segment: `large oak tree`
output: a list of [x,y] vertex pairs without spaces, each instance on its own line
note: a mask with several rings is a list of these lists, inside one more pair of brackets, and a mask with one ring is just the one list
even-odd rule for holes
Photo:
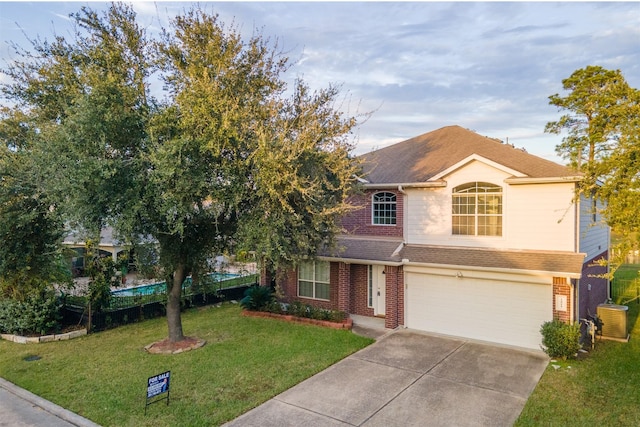
[[[287,59],[270,40],[258,33],[245,41],[237,28],[225,26],[217,17],[195,7],[178,17],[155,40],[137,25],[134,12],[126,5],[114,4],[102,16],[86,7],[72,17],[78,25],[74,39],[57,38],[51,43],[34,41],[35,55],[26,51],[6,72],[13,80],[2,88],[29,125],[37,130],[34,156],[51,176],[43,185],[43,190],[56,197],[66,216],[96,233],[104,225],[113,225],[121,235],[135,241],[136,236],[152,235],[159,244],[160,258],[167,280],[167,315],[169,340],[175,342],[184,339],[180,314],[181,284],[188,275],[196,271],[207,257],[237,248],[256,250],[277,264],[292,263],[304,256],[313,256],[318,247],[332,243],[338,219],[349,207],[345,200],[352,190],[357,166],[350,156],[355,118],[346,116],[337,109],[340,93],[336,87],[313,91],[299,79],[290,91],[283,76],[289,67]],[[163,80],[165,92],[152,97],[149,84],[154,77]]]

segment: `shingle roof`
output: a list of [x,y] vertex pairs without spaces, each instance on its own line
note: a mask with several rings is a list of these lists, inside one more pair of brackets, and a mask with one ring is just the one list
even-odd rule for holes
[[501,250],[484,248],[450,247],[423,245],[403,245],[401,240],[375,237],[339,236],[337,247],[334,251],[323,251],[318,255],[329,258],[347,261],[378,262],[402,264],[421,264],[515,270],[535,271],[580,277],[585,254],[561,251]]
[[418,183],[426,181],[468,157],[475,154],[522,173],[531,178],[555,178],[576,176],[576,172],[569,168],[527,153],[495,139],[483,136],[459,126],[448,126],[360,156],[363,161],[364,178],[371,183]]
[[402,260],[396,251],[402,243],[401,239],[384,238],[368,236],[364,237],[356,236],[343,236],[338,236],[336,248],[332,250],[325,250],[320,252],[321,256],[346,260],[356,260],[379,261],[389,263],[398,263]]
[[506,250],[454,247],[446,247],[415,245],[406,245],[401,251],[400,256],[410,263],[452,265],[502,269],[525,270],[547,272],[563,273],[580,276],[585,255],[581,253],[554,251]]

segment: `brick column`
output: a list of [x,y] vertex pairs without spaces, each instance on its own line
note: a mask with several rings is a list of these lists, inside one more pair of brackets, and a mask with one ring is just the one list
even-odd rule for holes
[[398,300],[399,296],[398,283],[398,267],[390,266],[385,266],[385,290],[386,294],[385,299],[385,328],[394,329],[399,326],[399,319]]
[[271,284],[272,276],[271,271],[267,268],[266,264],[268,263],[264,262],[263,261],[260,271],[260,275],[259,282],[260,286],[267,286]]
[[[571,286],[567,282],[566,278],[562,277],[553,277],[553,318],[567,323],[571,322],[574,303],[572,297]],[[566,306],[564,307],[557,306],[558,301],[566,299]]]
[[351,296],[351,279],[350,274],[351,270],[350,265],[343,262],[339,262],[338,265],[338,310],[343,311],[347,313],[351,312],[350,302]]

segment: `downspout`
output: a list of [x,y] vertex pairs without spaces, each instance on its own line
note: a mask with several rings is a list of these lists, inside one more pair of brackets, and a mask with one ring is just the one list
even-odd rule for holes
[[[409,203],[407,194],[404,190],[402,185],[398,185],[398,190],[403,196],[403,234],[402,238],[404,243],[406,243],[406,236],[408,236],[408,223],[407,219],[408,209],[408,203]],[[405,312],[403,314],[402,324],[406,329],[406,309],[407,305],[406,296],[406,287],[405,282],[404,267],[403,270],[402,278],[402,283],[399,283],[399,266],[396,269],[396,292],[400,291],[400,286],[402,287],[403,297],[403,307],[405,308]],[[396,312],[396,319],[400,324],[399,317],[399,311],[398,302],[396,296],[396,302],[395,306]],[[403,267],[404,265],[404,259],[403,261]]]
[[408,199],[406,191],[404,190],[402,184],[398,185],[397,189],[403,196],[403,219],[402,217],[403,223],[403,240],[406,244],[406,240],[405,236],[407,236],[408,228],[407,222],[406,219],[408,211],[409,206],[408,205]]
[[[578,195],[575,202],[574,207],[574,226],[575,230],[574,241],[574,252],[579,254],[580,224],[580,216],[579,214],[581,197],[582,196]],[[574,302],[574,312],[575,316],[571,323],[573,323],[577,320],[579,323],[580,315],[580,306],[579,302],[580,294],[580,283],[581,279],[576,279],[573,293],[575,297]]]
[[608,301],[611,301],[611,282],[612,282],[610,273],[611,271],[610,262],[612,254],[611,253],[611,227],[607,226],[607,281],[607,297]]

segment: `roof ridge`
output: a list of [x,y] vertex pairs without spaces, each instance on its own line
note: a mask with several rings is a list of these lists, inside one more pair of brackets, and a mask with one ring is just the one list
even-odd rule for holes
[[517,171],[530,178],[541,178],[575,176],[575,172],[568,167],[526,152],[503,142],[499,139],[481,135],[476,132],[457,125],[450,125],[359,156],[363,163],[364,176],[371,184],[390,183],[415,183],[426,182],[435,176],[468,157],[475,154],[496,163]]

